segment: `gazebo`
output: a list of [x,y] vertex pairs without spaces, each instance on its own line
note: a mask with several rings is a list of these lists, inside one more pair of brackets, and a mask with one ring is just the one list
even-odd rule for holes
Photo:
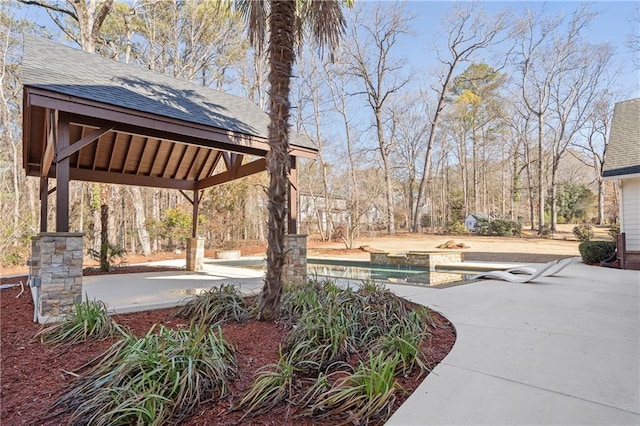
[[[69,310],[82,293],[83,233],[69,232],[69,181],[73,180],[175,189],[183,193],[193,205],[192,237],[187,241],[187,270],[197,270],[204,252],[203,240],[198,238],[197,225],[198,206],[204,189],[266,170],[268,115],[249,100],[125,64],[25,34],[23,62],[23,165],[27,175],[39,178],[41,207],[40,234],[33,239],[30,273],[33,286],[37,288],[39,317],[57,316]],[[292,133],[290,139],[291,172],[290,177],[288,235],[291,246],[306,245],[306,237],[297,233],[297,158],[315,158],[318,150],[310,140]],[[47,229],[48,199],[55,192],[55,231]],[[302,248],[291,253],[306,253]],[[55,186],[51,188],[51,179],[55,179]]]

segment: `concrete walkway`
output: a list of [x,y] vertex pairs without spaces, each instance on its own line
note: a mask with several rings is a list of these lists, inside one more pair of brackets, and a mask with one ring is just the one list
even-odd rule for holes
[[[262,289],[264,272],[257,270],[236,268],[217,265],[206,265],[204,271],[200,272],[177,271],[145,273],[104,275],[88,276],[83,277],[83,293],[90,300],[101,300],[106,303],[109,310],[119,314],[154,309],[173,307],[184,303],[193,295],[217,285],[232,283],[238,286],[244,295],[257,295]],[[168,260],[170,261],[152,262],[153,266],[161,266],[184,267],[184,260]]]
[[[395,285],[389,285],[397,294],[441,312],[456,326],[458,336],[453,350],[390,419],[387,425],[515,425],[530,424],[563,425],[569,424],[640,425],[640,272],[614,270],[573,263],[555,277],[540,278],[533,283],[519,284],[488,280],[443,289]],[[244,292],[260,292],[263,275],[261,271],[209,265],[204,273],[172,272],[84,277],[84,289],[90,299],[102,299],[119,313],[154,308],[174,306],[184,300],[195,289],[230,282],[238,283]]]
[[456,326],[458,336],[453,350],[390,419],[387,425],[513,425],[534,424],[563,425],[567,424],[640,425],[640,301],[639,296],[640,272],[614,270],[577,264],[570,266],[555,277],[541,278],[534,283],[516,284],[497,281],[485,281],[443,289],[391,286],[397,294],[441,312]]

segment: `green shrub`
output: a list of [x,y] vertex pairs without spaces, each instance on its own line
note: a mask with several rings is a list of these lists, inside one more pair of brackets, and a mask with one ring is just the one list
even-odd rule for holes
[[[121,265],[125,262],[125,258],[127,253],[124,249],[109,243],[102,243],[100,252],[89,248],[88,253],[92,258],[100,263],[100,269],[105,272],[110,270],[112,266],[117,265],[115,264]],[[103,252],[105,255],[103,258],[102,254]]]
[[447,228],[447,233],[452,234],[463,234],[467,233],[467,230],[463,222],[459,221],[452,221],[448,223]]
[[513,221],[502,219],[489,220],[485,218],[480,218],[477,223],[477,232],[482,235],[486,235],[506,237],[517,235],[521,235],[522,225],[517,221]]
[[491,235],[501,236],[505,237],[507,236],[520,235],[522,227],[520,222],[501,219],[496,219],[490,223],[489,231]]
[[612,256],[616,249],[616,245],[614,242],[606,241],[588,241],[580,243],[579,247],[579,251],[582,257],[583,262],[589,264],[598,263]]
[[490,223],[488,219],[486,218],[479,218],[477,221],[476,228],[476,232],[482,235],[489,235],[490,233],[489,228],[490,230]]
[[592,240],[594,236],[594,232],[591,226],[592,225],[578,225],[573,228],[573,233],[579,241],[586,242],[586,241],[590,241]]
[[28,247],[24,246],[8,246],[0,250],[0,267],[13,267],[26,264],[26,260],[29,256],[29,251]]

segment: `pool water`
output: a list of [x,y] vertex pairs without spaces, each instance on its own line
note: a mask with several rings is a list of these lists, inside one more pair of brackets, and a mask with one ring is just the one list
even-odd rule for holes
[[[402,284],[433,286],[463,282],[468,279],[468,275],[461,273],[456,273],[432,271],[423,268],[406,266],[400,267],[373,265],[366,261],[315,259],[307,259],[308,264],[307,271],[310,276],[322,276],[346,279],[383,281]],[[215,262],[215,264],[262,270],[265,266],[265,260],[253,259]]]
[[463,274],[449,273],[445,273],[421,269],[404,267],[402,268],[396,268],[385,266],[372,265],[364,266],[354,266],[334,264],[308,264],[308,274],[313,275],[326,276],[338,278],[365,280],[385,281],[395,283],[421,285],[438,285],[460,281],[464,281],[466,278]]

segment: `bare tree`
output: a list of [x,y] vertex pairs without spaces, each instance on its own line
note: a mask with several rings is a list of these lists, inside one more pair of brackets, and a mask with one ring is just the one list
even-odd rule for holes
[[[17,49],[18,41],[14,38],[21,25],[17,22],[0,7],[0,153],[0,172],[4,175],[5,171],[10,171],[11,190],[6,192],[12,193],[13,200],[11,212],[2,211],[2,214],[10,217],[11,229],[11,245],[18,245],[21,229],[20,223],[21,219],[20,215],[23,174],[20,169],[21,139],[18,124],[21,120],[20,111],[20,106],[22,98],[21,93],[22,89],[18,71]],[[9,153],[4,153],[6,148]]]
[[[598,100],[592,105],[588,120],[584,127],[586,132],[571,145],[582,152],[586,158],[574,154],[574,156],[585,164],[593,168],[594,172],[594,179],[597,185],[598,212],[597,217],[598,224],[605,225],[605,215],[604,211],[605,199],[605,182],[603,178],[602,173],[606,156],[608,138],[614,102],[611,94],[607,92],[601,94]],[[573,154],[573,150],[568,152]]]
[[631,51],[633,63],[636,69],[640,69],[640,5],[636,5],[636,8],[634,9],[633,16],[629,18],[631,25],[632,31],[627,37],[626,44],[630,51]]
[[425,159],[413,215],[413,232],[418,232],[419,218],[422,202],[430,172],[432,153],[442,112],[445,106],[445,99],[450,89],[455,72],[461,64],[472,60],[474,54],[501,41],[499,37],[508,24],[508,15],[503,12],[493,17],[487,17],[481,11],[477,11],[474,4],[457,5],[445,19],[443,24],[447,31],[447,52],[437,51],[438,59],[443,67],[443,71],[434,90],[437,98],[436,105],[429,119],[431,124],[427,143],[424,154]]
[[424,97],[417,95],[405,95],[394,101],[388,112],[389,116],[387,121],[395,130],[394,156],[397,160],[398,167],[396,173],[398,180],[402,185],[405,198],[406,221],[408,229],[413,228],[413,212],[416,202],[417,178],[422,159],[421,153],[427,141],[427,136],[430,129],[430,123],[423,118],[429,115],[429,106]]
[[[45,9],[53,21],[70,39],[75,41],[84,51],[94,53],[99,45],[104,42],[101,36],[101,28],[105,20],[113,7],[113,0],[77,0],[75,1],[67,0],[65,7],[61,2],[53,0],[17,0],[21,3],[28,5],[36,5]],[[68,18],[69,18],[77,25],[69,25]]]
[[570,67],[553,82],[551,97],[552,104],[550,117],[552,120],[551,131],[552,136],[551,157],[550,198],[551,230],[555,232],[557,224],[557,199],[558,171],[563,157],[567,149],[579,133],[588,122],[592,104],[598,101],[605,72],[614,52],[609,44],[592,45],[585,43],[575,46]]
[[555,205],[557,184],[556,179],[560,161],[569,143],[586,119],[586,109],[593,98],[612,53],[607,45],[591,46],[580,39],[594,15],[587,6],[582,6],[573,12],[567,23],[562,15],[546,19],[540,12],[528,11],[524,17],[519,20],[514,36],[518,41],[517,57],[520,74],[520,88],[522,101],[526,107],[537,119],[537,147],[538,233],[544,232],[545,218],[545,167],[544,163],[545,143],[545,130],[550,130],[551,172],[551,231],[555,230],[557,216]]
[[[392,167],[390,155],[393,148],[391,138],[386,136],[384,130],[384,116],[387,102],[391,96],[401,90],[409,81],[408,77],[399,75],[399,71],[405,66],[405,59],[394,59],[393,54],[397,46],[398,38],[402,35],[408,34],[408,24],[412,18],[406,16],[403,8],[397,4],[385,5],[377,4],[356,10],[353,23],[350,41],[347,47],[348,54],[352,63],[349,72],[359,79],[364,88],[360,94],[365,95],[369,106],[373,112],[379,152],[383,168],[386,194],[387,232],[391,234],[395,233],[394,209],[391,173]],[[365,14],[364,10],[370,13]]]
[[371,198],[364,190],[360,172],[363,164],[363,160],[356,143],[359,132],[356,114],[350,114],[349,101],[353,98],[352,94],[347,93],[347,88],[351,86],[355,77],[348,72],[349,66],[347,57],[341,56],[332,63],[323,61],[323,71],[320,75],[326,88],[329,92],[328,97],[332,115],[336,114],[341,137],[343,137],[346,144],[347,160],[347,179],[341,179],[342,195],[346,200],[346,206],[349,219],[345,225],[345,234],[343,240],[347,248],[353,248],[354,240],[358,237],[362,223],[371,205]]

